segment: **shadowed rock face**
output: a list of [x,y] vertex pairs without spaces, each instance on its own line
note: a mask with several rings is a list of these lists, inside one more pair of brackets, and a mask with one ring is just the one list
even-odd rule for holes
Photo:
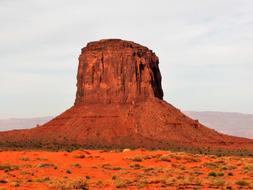
[[132,42],[115,39],[111,40],[103,40],[89,43],[86,47],[82,49],[82,52],[79,58],[79,63],[77,79],[77,89],[75,105],[90,103],[101,103],[105,104],[118,103],[129,103],[146,100],[147,98],[156,97],[162,99],[163,97],[163,93],[161,85],[161,76],[158,65],[159,61],[157,56],[152,51],[145,47]]

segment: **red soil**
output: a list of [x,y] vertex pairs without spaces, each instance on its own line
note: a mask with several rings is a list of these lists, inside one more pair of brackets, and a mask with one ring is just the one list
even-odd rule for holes
[[57,152],[35,151],[6,151],[0,152],[0,189],[17,190],[34,189],[38,190],[57,189],[77,189],[84,186],[90,189],[115,189],[119,188],[128,189],[200,189],[249,189],[253,188],[253,159],[245,157],[229,157],[205,156],[196,154],[176,153],[165,151],[151,151],[139,150],[122,152],[110,151],[80,150],[72,152]]

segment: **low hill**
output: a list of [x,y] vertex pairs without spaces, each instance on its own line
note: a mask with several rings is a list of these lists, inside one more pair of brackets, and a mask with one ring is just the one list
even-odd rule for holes
[[185,111],[184,113],[195,119],[197,119],[202,123],[207,126],[216,130],[223,133],[236,136],[244,137],[253,139],[253,114],[234,113],[226,112],[213,112],[207,111],[203,112],[191,111]]
[[0,119],[0,131],[4,131],[16,129],[27,129],[35,127],[38,125],[40,125],[44,124],[53,118],[49,116],[48,117],[44,117],[28,118],[14,118],[4,119]]

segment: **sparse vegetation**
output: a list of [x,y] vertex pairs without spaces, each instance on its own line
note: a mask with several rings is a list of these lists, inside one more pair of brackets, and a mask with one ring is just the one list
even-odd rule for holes
[[72,156],[75,158],[84,159],[85,157],[85,155],[83,154],[80,154]]
[[137,162],[142,162],[142,160],[143,160],[141,156],[136,156],[132,158],[132,161]]
[[100,189],[101,188],[105,185],[104,184],[102,180],[98,180],[96,183],[96,187],[97,185]]
[[81,168],[81,165],[78,163],[76,163],[71,166],[74,168]]
[[55,165],[50,163],[41,163],[36,166],[39,168],[55,168]]
[[17,170],[20,168],[16,165],[3,164],[5,165],[0,165],[0,170],[3,170],[5,172],[14,171],[12,170]]
[[207,175],[209,176],[216,177],[217,176],[216,172],[211,172]]
[[162,155],[160,158],[161,161],[171,162],[171,158],[170,155]]
[[84,177],[88,180],[92,178],[89,176]]
[[[9,187],[6,189],[11,189],[16,186],[22,189],[24,184],[28,187],[44,186],[53,187],[52,189],[64,190],[81,189],[95,188],[102,189],[107,187],[112,189],[119,188],[125,189],[132,188],[142,188],[167,189],[171,188],[200,189],[210,188],[213,189],[252,189],[252,183],[251,177],[253,169],[253,160],[249,157],[237,157],[239,156],[228,157],[209,155],[205,156],[197,154],[190,154],[182,152],[155,151],[137,150],[133,150],[124,152],[120,151],[97,151],[93,150],[85,151],[81,150],[77,152],[53,152],[25,153],[26,157],[22,154],[18,152],[0,152],[0,186]],[[8,154],[8,157],[16,156],[15,162],[8,164],[1,154]],[[84,155],[88,159],[80,160],[75,159],[75,155]],[[74,179],[78,171],[84,177],[81,179]],[[44,175],[43,170],[50,172],[50,177]],[[23,180],[12,179],[14,175]],[[42,159],[37,159],[39,154]],[[67,163],[62,165],[62,160]],[[98,174],[94,176],[94,171]],[[22,158],[29,158],[28,160]]]
[[236,184],[239,186],[249,186],[249,183],[248,182],[243,180],[238,180],[240,181],[236,181]]
[[67,174],[71,174],[73,172],[71,170],[67,169],[66,172]]
[[102,168],[109,170],[121,170],[122,168],[117,166],[113,166],[110,164],[104,164],[103,163]]
[[223,172],[219,172],[218,174],[217,172],[217,176],[224,176],[224,173]]
[[135,169],[135,170],[140,169],[143,167],[139,164],[135,163],[134,164],[130,164],[129,167]]
[[58,180],[52,181],[54,182],[50,185],[53,187],[54,187],[58,190],[87,190],[89,189],[86,180],[80,179],[77,179],[73,180]]
[[114,180],[118,177],[114,175],[113,177],[112,175],[112,180]]
[[46,177],[42,178],[37,178],[31,181],[34,182],[40,183],[47,182],[51,179],[49,177]]
[[119,178],[116,178],[115,181],[115,187],[118,188],[126,188],[128,185],[128,181],[127,180],[123,180]]
[[233,176],[233,174],[234,173],[230,172],[229,171],[228,176]]

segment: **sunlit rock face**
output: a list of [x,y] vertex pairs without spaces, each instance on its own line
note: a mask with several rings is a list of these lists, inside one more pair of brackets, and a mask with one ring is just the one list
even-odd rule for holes
[[86,47],[82,49],[82,52],[79,58],[79,63],[77,79],[77,89],[75,105],[90,103],[101,103],[105,104],[118,103],[124,104],[125,103],[130,103],[140,101],[144,101],[149,98],[156,97],[162,99],[163,97],[163,93],[161,85],[161,76],[158,65],[159,61],[158,57],[150,50],[146,47],[140,45],[133,42],[116,39],[112,39],[108,40],[102,40],[95,42],[88,43]]

